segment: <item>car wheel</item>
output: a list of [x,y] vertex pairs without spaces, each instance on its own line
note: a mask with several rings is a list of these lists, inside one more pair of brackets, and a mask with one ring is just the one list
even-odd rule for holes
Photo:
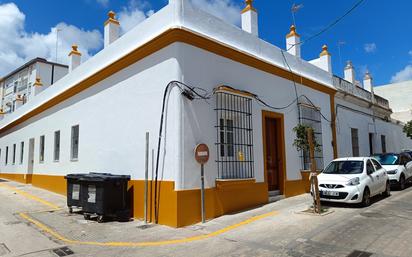
[[388,180],[386,183],[386,191],[385,189],[384,195],[385,197],[389,197],[391,195],[390,190],[390,183]]
[[400,176],[399,185],[400,190],[404,190],[406,186],[406,183],[404,175],[403,174]]
[[362,201],[362,206],[365,207],[366,207],[370,206],[371,202],[370,192],[368,188],[365,188],[364,191]]

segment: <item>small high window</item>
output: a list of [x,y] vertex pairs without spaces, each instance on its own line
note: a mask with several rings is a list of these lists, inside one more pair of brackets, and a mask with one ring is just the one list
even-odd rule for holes
[[45,146],[45,137],[43,134],[41,137],[40,135],[39,156],[39,160],[40,162],[44,162],[44,158]]
[[54,134],[54,161],[59,161],[60,155],[60,131],[55,131]]
[[9,148],[10,147],[6,146],[6,150],[5,161],[5,165],[9,164],[8,163],[8,154],[9,150],[8,152]]
[[24,141],[22,141],[20,145],[20,164],[23,164],[24,154]]
[[13,166],[14,165],[16,161],[16,144],[13,144],[13,150],[12,161]]
[[71,160],[78,160],[79,146],[79,125],[74,125],[76,126],[72,126],[71,131]]

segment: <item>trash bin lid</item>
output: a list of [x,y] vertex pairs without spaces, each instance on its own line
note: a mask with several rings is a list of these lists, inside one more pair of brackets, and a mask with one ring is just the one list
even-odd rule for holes
[[102,173],[92,172],[88,174],[85,174],[78,179],[82,181],[102,182],[109,181],[113,181],[126,180],[126,181],[130,180],[130,176],[128,175],[115,175],[107,173]]
[[81,174],[68,174],[63,178],[68,179],[79,179],[84,176],[88,174],[83,173]]

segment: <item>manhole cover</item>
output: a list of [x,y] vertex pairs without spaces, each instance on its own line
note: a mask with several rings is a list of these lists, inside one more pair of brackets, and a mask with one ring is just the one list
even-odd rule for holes
[[0,256],[3,256],[9,253],[10,253],[10,251],[4,243],[0,243]]
[[360,213],[360,215],[368,218],[386,218],[387,216],[383,214],[379,213],[371,212],[363,212],[365,213]]
[[361,251],[356,250],[354,251],[347,256],[348,257],[369,257],[373,255],[373,253],[372,253]]
[[52,250],[56,255],[60,257],[65,256],[71,255],[75,253],[69,248],[67,247],[61,247],[63,248],[59,248]]

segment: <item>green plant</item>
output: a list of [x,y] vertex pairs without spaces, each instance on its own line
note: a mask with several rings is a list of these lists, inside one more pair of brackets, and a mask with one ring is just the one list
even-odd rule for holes
[[316,141],[315,134],[313,129],[311,126],[302,124],[298,124],[297,126],[293,128],[294,133],[295,131],[296,137],[292,145],[296,147],[298,151],[309,151],[308,129],[312,129],[312,134],[314,149],[316,152],[320,152],[321,148],[320,144]]
[[403,129],[403,131],[407,136],[408,137],[411,139],[412,139],[412,121],[408,121],[410,122],[407,122]]

